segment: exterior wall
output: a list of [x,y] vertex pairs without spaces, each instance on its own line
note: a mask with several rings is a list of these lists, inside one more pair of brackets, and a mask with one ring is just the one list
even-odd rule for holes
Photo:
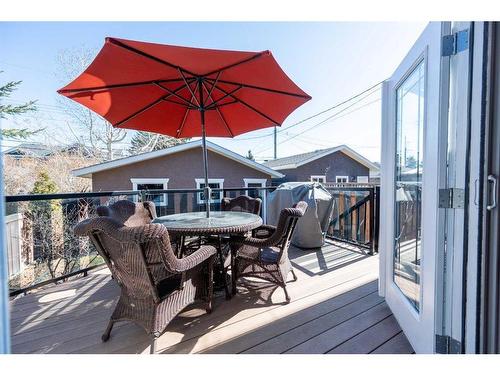
[[335,182],[336,176],[349,176],[349,181],[358,176],[369,176],[369,168],[360,163],[343,153],[343,152],[338,151],[334,153],[323,157],[301,166],[295,169],[277,170],[285,175],[284,179],[280,179],[280,182],[295,182],[310,181],[311,175],[326,175],[327,182]]
[[[168,189],[192,189],[196,188],[195,178],[204,178],[202,152],[200,147],[194,149],[136,163],[92,174],[92,188],[94,192],[118,190],[132,190],[131,178],[169,178]],[[270,185],[271,176],[263,173],[209,150],[208,155],[208,177],[216,179],[224,179],[223,188],[244,187],[244,178],[250,178],[267,179]]]

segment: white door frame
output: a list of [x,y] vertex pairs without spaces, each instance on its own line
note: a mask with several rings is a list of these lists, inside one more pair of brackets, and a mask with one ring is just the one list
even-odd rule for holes
[[10,337],[9,308],[8,285],[7,247],[5,242],[4,205],[3,173],[2,168],[3,164],[2,159],[2,154],[0,154],[0,354],[6,354],[10,353]]
[[[464,190],[464,201],[469,194],[468,170],[469,158],[469,99],[471,66],[469,56],[473,48],[469,48],[445,59],[449,64],[449,113],[447,130],[448,146],[447,158],[448,164],[446,182],[446,187]],[[462,208],[444,208],[446,221],[445,225],[446,241],[442,254],[446,268],[444,274],[443,283],[438,283],[441,287],[444,300],[442,315],[437,317],[437,325],[436,330],[438,334],[450,337],[454,343],[463,343],[463,307],[465,303],[463,296],[464,290],[464,265],[466,250],[465,233],[464,229],[467,225],[466,218],[466,210]],[[467,30],[472,34],[471,22],[453,22],[451,33]],[[453,345],[453,352],[462,350],[458,345]]]
[[[438,250],[444,241],[438,228],[443,228],[444,216],[438,208],[438,190],[444,185],[446,174],[446,153],[442,151],[448,141],[443,135],[443,128],[446,128],[446,118],[443,114],[448,101],[447,95],[443,95],[441,82],[443,73],[447,73],[446,68],[441,59],[441,36],[449,33],[450,26],[448,22],[436,22],[428,25],[395,72],[391,78],[384,83],[383,87],[382,132],[381,203],[381,218],[388,218],[381,222],[380,245],[380,292],[384,297],[413,347],[417,353],[431,353],[435,351],[435,323],[440,305],[439,300],[441,296],[436,294],[436,276],[442,268],[442,261],[438,255]],[[421,229],[422,237],[421,278],[420,283],[421,287],[420,312],[416,311],[393,281],[394,221],[395,173],[396,125],[396,88],[412,71],[423,58],[425,66],[425,95],[424,99],[423,160],[425,170],[422,180],[422,222]]]

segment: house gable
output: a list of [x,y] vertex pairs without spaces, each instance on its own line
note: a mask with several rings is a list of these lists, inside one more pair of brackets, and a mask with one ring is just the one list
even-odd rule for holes
[[367,166],[363,164],[341,151],[337,151],[318,158],[294,168],[284,169],[279,169],[285,176],[282,181],[310,181],[311,176],[326,176],[326,182],[335,182],[337,176],[348,176],[349,181],[354,181],[359,176],[369,176],[370,170]]
[[[90,177],[95,173],[120,167],[173,154],[193,149],[198,149],[201,155],[201,149],[202,145],[201,140],[191,142],[182,144],[168,148],[123,158],[110,161],[78,169],[72,171],[72,174],[78,177]],[[283,177],[280,172],[278,172],[266,166],[244,157],[236,153],[222,147],[211,142],[207,141],[207,148],[208,150],[226,157],[249,167],[270,175],[275,178]]]
[[[133,189],[132,179],[168,179],[168,189],[196,189],[195,179],[204,177],[202,153],[200,148],[192,148],[184,151],[132,163],[92,173],[92,183],[93,191],[128,190]],[[257,179],[264,179],[270,182],[273,176],[269,173],[262,172],[209,149],[208,154],[208,173],[210,179],[223,179],[225,188],[244,186],[244,179],[252,178]]]

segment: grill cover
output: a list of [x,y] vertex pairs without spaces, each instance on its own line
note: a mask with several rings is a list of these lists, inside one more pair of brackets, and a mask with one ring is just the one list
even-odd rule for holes
[[304,216],[298,220],[292,240],[292,244],[298,247],[306,249],[320,248],[324,243],[324,238],[330,222],[334,206],[334,200],[332,196],[321,184],[313,182],[287,182],[278,186],[276,190],[269,194],[267,201],[267,220],[268,224],[276,225],[278,221],[281,209],[291,206],[300,201],[304,201],[308,203],[308,208]]

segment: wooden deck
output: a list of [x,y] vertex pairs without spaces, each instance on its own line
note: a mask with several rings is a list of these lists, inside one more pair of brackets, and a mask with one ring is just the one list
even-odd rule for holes
[[[214,311],[209,316],[195,306],[184,311],[171,324],[168,331],[157,340],[157,351],[161,353],[414,353],[412,349],[386,304],[377,294],[378,257],[367,255],[353,247],[333,242],[316,253],[292,248],[290,255],[299,280],[289,283],[290,304],[284,304],[283,291],[267,284],[250,281],[239,287],[240,293],[228,302],[220,295],[214,302]],[[116,302],[119,290],[106,269],[85,277],[18,298],[11,302],[12,353],[149,353],[149,338],[141,328],[132,323],[116,323],[108,343],[102,343],[100,339]]]

